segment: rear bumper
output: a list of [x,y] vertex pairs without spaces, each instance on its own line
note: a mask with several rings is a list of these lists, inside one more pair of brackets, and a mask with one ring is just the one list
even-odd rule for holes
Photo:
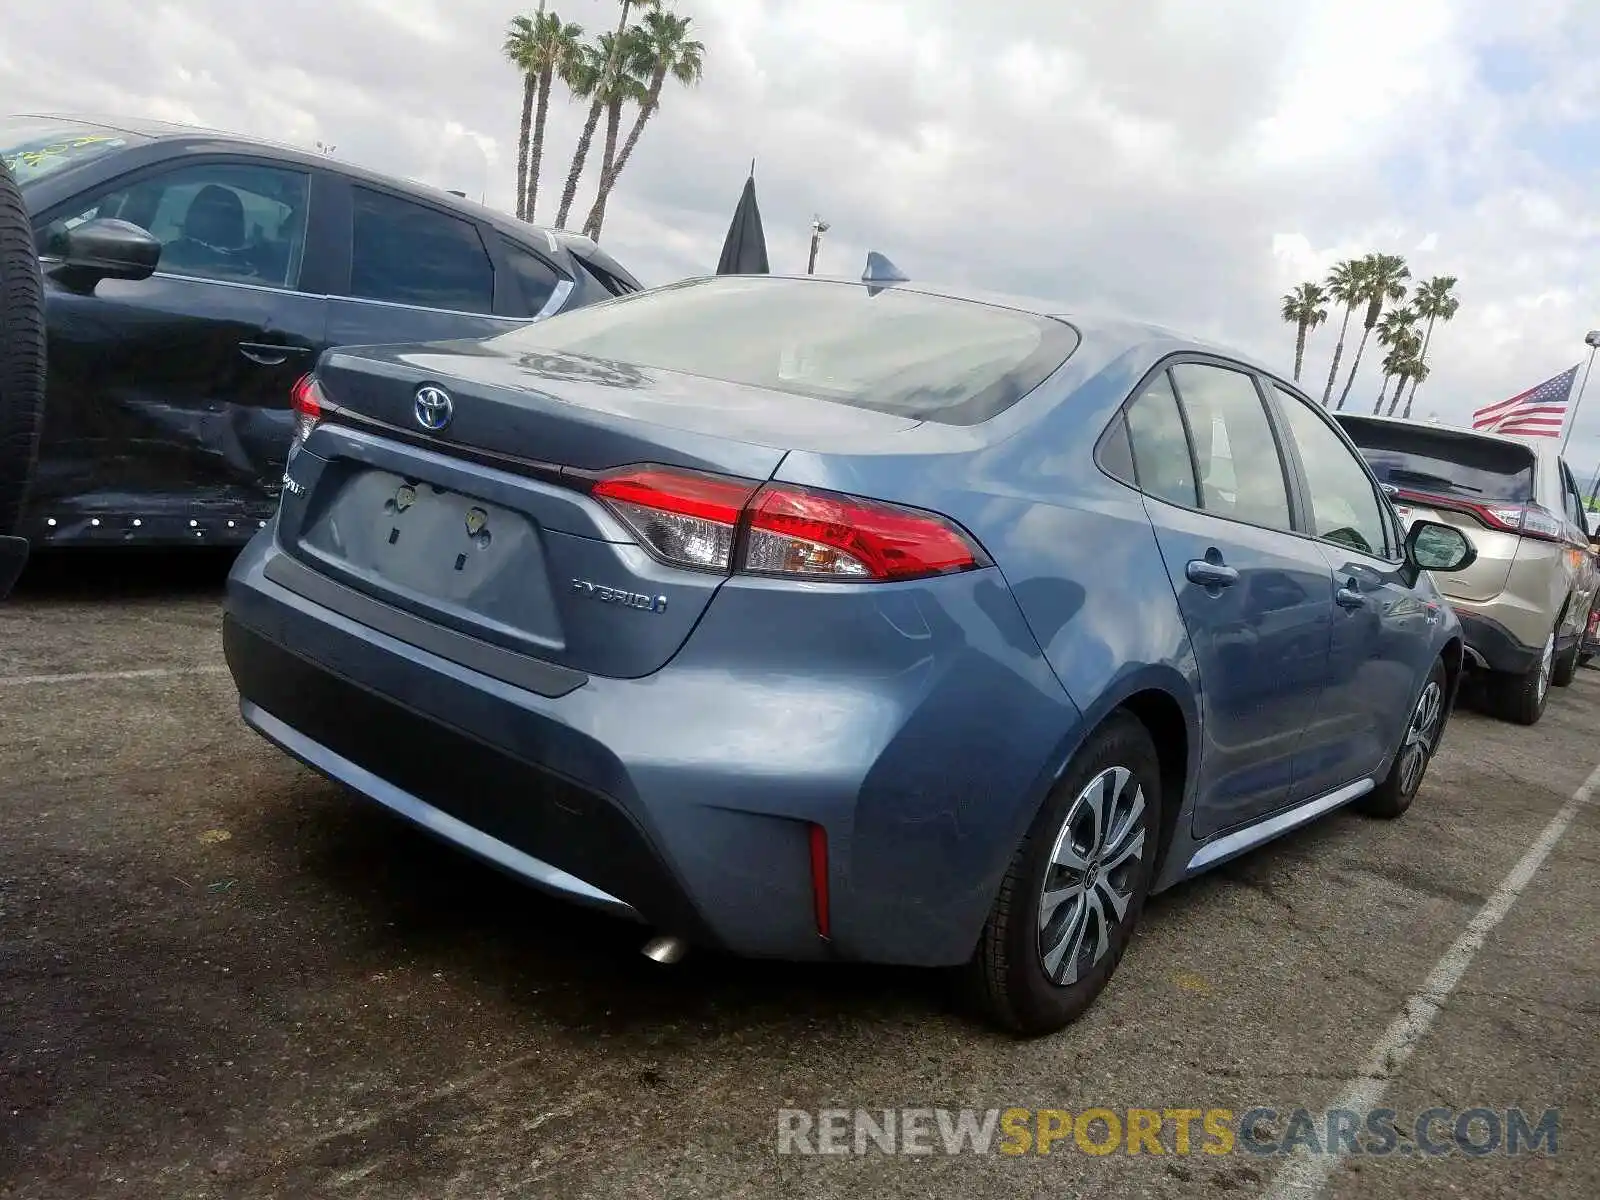
[[[968,958],[1011,854],[1077,736],[1079,716],[1040,657],[1004,585],[982,572],[890,588],[850,588],[824,597],[757,580],[726,584],[684,649],[665,669],[639,680],[590,677],[566,695],[542,695],[359,622],[273,582],[266,567],[281,556],[270,529],[241,554],[229,582],[224,642],[246,722],[300,760],[434,833],[546,889],[696,941],[744,954],[802,959],[836,957],[933,966]],[[811,826],[827,831],[831,940],[816,930],[810,860]],[[787,621],[786,605],[804,604],[811,621]],[[816,621],[817,606],[835,605],[827,621]]]
[[1508,629],[1493,619],[1454,603],[1455,610],[1460,621],[1470,658],[1492,671],[1519,674],[1529,672],[1537,663],[1544,647],[1527,645]]

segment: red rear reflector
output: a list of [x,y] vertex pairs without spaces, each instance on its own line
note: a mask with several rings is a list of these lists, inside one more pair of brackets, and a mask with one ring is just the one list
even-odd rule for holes
[[742,565],[745,570],[767,574],[840,579],[885,580],[911,579],[972,569],[983,562],[976,547],[953,524],[936,515],[882,503],[786,485],[767,485],[757,495],[750,511],[750,534]]
[[827,839],[826,831],[821,825],[811,824],[810,829],[810,860],[814,901],[814,914],[817,931],[824,939],[831,936],[829,904]]

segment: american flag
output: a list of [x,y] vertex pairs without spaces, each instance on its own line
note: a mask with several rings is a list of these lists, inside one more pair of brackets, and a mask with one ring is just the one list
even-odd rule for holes
[[1534,388],[1502,401],[1476,410],[1473,415],[1473,430],[1503,434],[1560,437],[1568,411],[1568,406],[1580,364]]

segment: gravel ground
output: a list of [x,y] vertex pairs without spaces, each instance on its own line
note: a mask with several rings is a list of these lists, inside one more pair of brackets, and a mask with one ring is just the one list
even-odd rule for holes
[[1395,824],[1340,813],[1155,900],[1110,990],[1069,1032],[1032,1043],[997,1036],[952,1009],[941,976],[915,971],[752,963],[699,953],[668,969],[642,959],[638,929],[546,899],[430,840],[304,770],[244,729],[221,657],[218,620],[225,559],[46,559],[0,613],[0,1194],[9,1197],[595,1197],[784,1196],[1141,1197],[1272,1194],[1283,1160],[1254,1154],[1085,1154],[1067,1137],[1048,1155],[778,1155],[778,1109],[934,1107],[1323,1109],[1346,1091],[1430,973],[1564,807],[1572,818],[1408,1055],[1390,1056],[1381,1093],[1403,1130],[1427,1107],[1561,1110],[1555,1155],[1422,1156],[1405,1138],[1393,1156],[1345,1159],[1321,1189],[1335,1197],[1600,1196],[1600,803],[1569,804],[1600,759],[1600,672],[1584,671],[1531,730],[1460,712],[1410,814]]

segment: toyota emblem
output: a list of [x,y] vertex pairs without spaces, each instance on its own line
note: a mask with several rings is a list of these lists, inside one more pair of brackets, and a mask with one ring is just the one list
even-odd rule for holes
[[419,387],[415,395],[414,410],[417,422],[425,429],[432,432],[443,431],[453,418],[453,399],[441,388],[432,384]]

